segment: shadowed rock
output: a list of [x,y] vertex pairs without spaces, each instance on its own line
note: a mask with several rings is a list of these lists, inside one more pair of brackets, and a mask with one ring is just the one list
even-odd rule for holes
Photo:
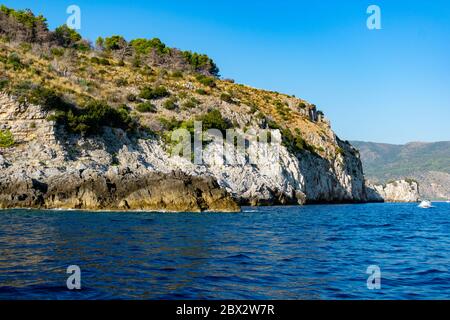
[[59,174],[50,177],[45,181],[37,181],[27,176],[21,175],[16,175],[0,180],[0,208],[16,208],[20,207],[54,209],[119,210],[153,210],[187,212],[215,211],[226,212],[236,212],[241,209],[225,190],[221,189],[212,177],[194,177],[181,173],[174,173],[170,174],[156,173],[139,176],[130,172],[107,176],[92,170],[86,170],[80,173]]

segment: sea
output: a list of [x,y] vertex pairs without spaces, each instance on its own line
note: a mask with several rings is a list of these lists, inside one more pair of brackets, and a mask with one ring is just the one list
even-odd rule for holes
[[434,203],[434,208],[422,209],[415,204],[386,204],[317,205],[274,207],[244,207],[241,213],[195,213],[111,212],[14,210],[0,211],[0,299],[29,299],[33,300],[54,299],[74,300],[85,299],[135,299],[144,300],[175,299],[286,299],[330,300],[413,299],[450,299],[450,203]]

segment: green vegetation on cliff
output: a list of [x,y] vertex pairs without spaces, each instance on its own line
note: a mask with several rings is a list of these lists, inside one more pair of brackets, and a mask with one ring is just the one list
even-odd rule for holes
[[[111,126],[133,132],[142,129],[163,136],[172,129],[182,125],[189,127],[193,120],[202,120],[205,129],[214,128],[224,131],[232,125],[243,129],[252,127],[280,129],[286,147],[295,153],[308,152],[334,157],[331,153],[326,153],[325,149],[335,150],[333,136],[327,134],[328,126],[313,119],[310,115],[315,107],[300,99],[276,92],[261,90],[219,79],[217,67],[211,59],[205,55],[168,47],[159,38],[127,40],[119,35],[98,38],[94,48],[75,31],[63,25],[50,32],[44,18],[29,11],[18,11],[4,7],[0,11],[0,89],[17,98],[19,102],[40,105],[52,115],[48,118],[66,127],[72,133],[95,134],[104,126]],[[169,126],[162,119],[173,119],[179,125]],[[322,146],[313,146],[319,140]]]
[[136,129],[137,125],[136,121],[131,116],[126,108],[113,108],[107,105],[105,102],[93,101],[81,108],[72,108],[67,111],[59,111],[49,119],[55,121],[60,124],[65,126],[69,131],[74,133],[93,134],[98,133],[104,125],[105,126],[131,131],[130,130]]
[[15,143],[14,138],[12,134],[9,130],[0,130],[0,148],[7,148],[13,146]]

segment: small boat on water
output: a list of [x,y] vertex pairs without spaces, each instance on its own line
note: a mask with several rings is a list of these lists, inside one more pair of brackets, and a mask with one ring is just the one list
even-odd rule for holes
[[432,205],[431,201],[427,200],[423,200],[418,206],[418,207],[423,208],[431,208],[432,206]]

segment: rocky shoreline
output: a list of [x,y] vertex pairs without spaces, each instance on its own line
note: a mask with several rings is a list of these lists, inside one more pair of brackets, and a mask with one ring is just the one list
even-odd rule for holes
[[211,177],[190,177],[182,173],[164,174],[157,173],[144,176],[136,176],[129,172],[103,176],[91,170],[85,170],[78,173],[65,173],[53,176],[48,181],[44,182],[26,177],[19,177],[15,176],[0,185],[0,209],[16,208],[61,209],[100,210],[135,210],[175,212],[179,211],[192,212],[210,211],[221,212],[240,212],[239,206]]
[[[29,104],[20,104],[7,95],[0,95],[0,129],[9,129],[16,139],[14,147],[0,149],[0,208],[84,209],[89,210],[133,210],[198,212],[203,211],[238,212],[240,205],[278,205],[320,203],[359,203],[371,201],[389,201],[387,194],[383,188],[366,188],[360,160],[352,146],[341,141],[330,132],[343,151],[332,161],[307,152],[295,156],[285,148],[281,147],[279,160],[275,165],[274,159],[266,158],[262,163],[230,165],[218,164],[211,160],[207,164],[197,165],[180,157],[170,157],[159,140],[147,137],[131,137],[120,129],[104,128],[101,135],[92,137],[75,136],[66,132],[51,121],[47,121],[48,114],[41,107]],[[212,142],[204,154],[206,158],[215,156],[216,146]],[[408,202],[415,197],[402,194]]]

